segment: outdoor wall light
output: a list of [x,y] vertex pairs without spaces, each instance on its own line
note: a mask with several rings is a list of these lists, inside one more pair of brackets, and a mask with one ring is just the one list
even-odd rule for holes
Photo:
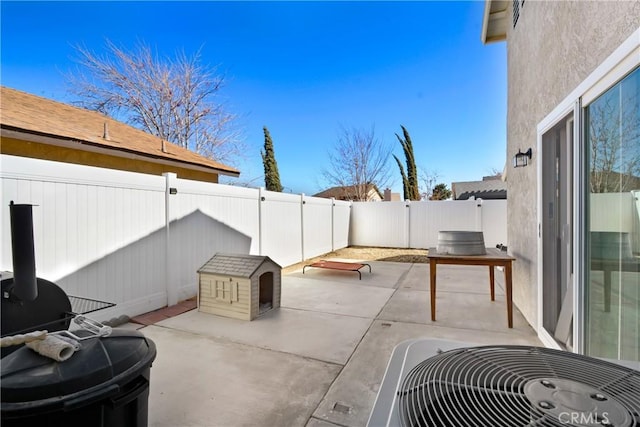
[[514,168],[527,166],[529,161],[532,157],[532,150],[530,147],[525,153],[521,152],[519,148],[519,150],[517,154],[513,157]]

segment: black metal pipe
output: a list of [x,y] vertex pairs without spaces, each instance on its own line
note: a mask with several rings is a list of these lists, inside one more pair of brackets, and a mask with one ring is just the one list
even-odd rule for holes
[[36,299],[38,295],[38,291],[35,264],[33,226],[32,205],[28,204],[15,204],[12,200],[9,205],[10,209],[13,267],[13,294],[20,299],[24,301],[32,301]]

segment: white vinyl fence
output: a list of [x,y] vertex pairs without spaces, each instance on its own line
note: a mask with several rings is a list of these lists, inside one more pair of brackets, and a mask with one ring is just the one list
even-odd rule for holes
[[635,253],[640,251],[640,191],[632,191],[623,193],[594,193],[590,194],[590,231],[603,231],[627,233],[633,252]]
[[353,202],[351,218],[350,244],[356,246],[367,246],[428,249],[437,245],[438,231],[450,230],[471,231],[483,231],[485,244],[490,247],[500,244],[507,245],[507,205],[506,200],[479,200],[453,201],[383,202],[378,203],[364,202]]
[[197,269],[217,252],[224,252],[266,255],[284,267],[349,245],[426,248],[436,245],[438,230],[483,230],[486,244],[506,243],[506,201],[460,201],[355,203],[179,179],[173,174],[156,176],[4,155],[0,155],[1,204],[0,209],[1,238],[0,270],[12,271],[9,202],[33,205],[35,258],[38,277],[53,281],[71,295],[117,303],[117,307],[93,313],[99,321],[124,314],[133,316],[173,304],[197,293]]
[[173,174],[156,176],[3,155],[0,159],[0,172],[2,197],[0,213],[2,248],[0,270],[12,271],[9,203],[33,204],[35,257],[38,276],[56,283],[71,295],[118,303],[115,308],[94,313],[101,320],[124,314],[132,316],[166,306],[197,293],[197,271],[215,252],[225,252],[267,255],[283,267],[348,245],[350,202],[345,202],[179,179]]

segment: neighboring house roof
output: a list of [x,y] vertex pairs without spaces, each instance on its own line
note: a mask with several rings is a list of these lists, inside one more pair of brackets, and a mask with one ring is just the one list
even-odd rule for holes
[[[352,186],[340,186],[332,187],[314,195],[314,197],[333,198],[340,200],[356,200],[358,192],[356,184]],[[375,184],[368,184],[367,189],[367,201],[379,201],[383,199],[382,195]]]
[[388,188],[384,190],[384,196],[383,200],[386,201],[402,201],[402,200],[399,193],[395,193],[393,192]]
[[481,39],[483,43],[502,41],[506,39],[507,27],[509,23],[507,11],[509,1],[497,0],[485,0],[485,6],[483,20]]
[[507,187],[506,183],[500,179],[487,179],[489,180],[464,182],[456,182],[452,183],[452,195],[454,200],[466,200],[471,197],[480,198],[487,200],[492,199],[507,199]]
[[278,268],[282,267],[266,256],[262,256],[238,254],[233,254],[217,253],[196,272],[200,273],[204,273],[226,275],[234,277],[250,278],[263,263],[268,262],[273,264]]
[[40,97],[6,87],[0,87],[0,125],[3,137],[62,147],[70,149],[175,166],[200,172],[239,176],[240,172],[236,169],[207,158],[126,124],[107,117],[102,114]]

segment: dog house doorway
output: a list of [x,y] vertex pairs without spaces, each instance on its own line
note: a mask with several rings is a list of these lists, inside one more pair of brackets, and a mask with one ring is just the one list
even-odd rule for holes
[[259,276],[259,314],[262,314],[267,311],[273,309],[274,291],[274,276],[273,272],[266,272]]

